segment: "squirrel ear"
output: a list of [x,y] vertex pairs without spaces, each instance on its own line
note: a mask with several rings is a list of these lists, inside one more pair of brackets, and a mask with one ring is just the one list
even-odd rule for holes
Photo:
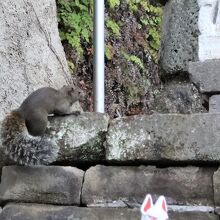
[[166,200],[164,196],[160,196],[157,201],[156,200],[155,207],[156,207],[160,209],[163,209],[167,214],[168,209],[167,211],[167,205]]
[[149,194],[147,194],[143,203],[141,207],[141,213],[144,214],[151,208],[152,208],[153,204],[151,195]]

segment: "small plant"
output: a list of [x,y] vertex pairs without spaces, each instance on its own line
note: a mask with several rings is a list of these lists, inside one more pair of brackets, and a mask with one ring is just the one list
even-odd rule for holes
[[92,9],[93,11],[93,0],[70,0],[72,1],[64,0],[57,0],[58,10],[58,18],[60,29],[60,34],[61,40],[65,40],[74,48],[75,48],[78,54],[82,55],[84,50],[83,49],[81,45],[82,41],[83,42],[91,43],[91,35],[93,28]]
[[113,33],[114,34],[117,36],[120,36],[120,28],[116,22],[112,20],[108,19],[107,18],[106,24],[107,28],[111,29],[111,30]]
[[112,60],[113,57],[115,52],[113,47],[109,42],[105,47],[105,55],[107,60]]
[[144,65],[140,58],[138,58],[138,57],[134,55],[130,55],[123,51],[121,51],[121,52],[125,59],[132,62],[136,64],[139,68],[144,69]]
[[114,8],[119,6],[120,4],[120,0],[108,0],[107,2],[110,8],[110,9],[114,9]]
[[149,43],[149,47],[148,50],[156,62],[158,57],[158,52],[160,45],[161,36],[160,34],[161,30],[160,30],[162,19],[162,8],[160,7],[154,6],[150,4],[149,0],[127,0],[128,5],[129,9],[133,12],[135,12],[139,10],[145,11],[141,17],[140,18],[140,24],[147,30],[146,33],[146,41],[150,42]]

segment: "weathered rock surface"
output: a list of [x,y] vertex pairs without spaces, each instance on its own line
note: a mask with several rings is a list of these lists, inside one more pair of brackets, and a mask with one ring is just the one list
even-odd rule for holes
[[79,205],[84,172],[76,168],[70,167],[54,167],[56,166],[49,167],[43,166],[29,167],[25,167],[9,166],[3,168],[0,189],[0,200],[4,202],[10,201],[21,202],[39,203],[60,204],[69,205],[74,204]]
[[196,212],[179,212],[181,213],[174,212],[170,212],[169,215],[169,219],[174,220],[219,220],[219,217],[216,215],[212,213]]
[[71,161],[75,161],[79,162],[86,161],[100,161],[105,159],[105,150],[103,145],[108,127],[109,120],[109,116],[105,114],[93,113],[83,113],[78,116],[56,117],[52,117],[50,120],[50,124],[48,128],[48,132],[50,133],[50,137],[53,138],[60,147],[60,151],[58,161],[64,161],[66,162]]
[[138,220],[141,218],[140,211],[136,211],[128,209],[98,209],[84,208],[65,206],[67,207],[61,206],[42,205],[32,204],[10,204],[5,207],[4,208],[2,213],[1,220],[49,220],[47,219],[54,220],[76,220],[80,219],[87,220],[115,220],[113,219],[122,220]]
[[219,72],[220,66],[220,60],[207,60],[209,61],[199,62],[191,62],[189,66],[189,71],[191,78],[192,82],[194,82],[199,88],[202,93],[213,92],[220,92],[220,76]]
[[165,83],[165,84],[160,92],[160,93],[155,96],[155,100],[153,106],[154,112],[161,113],[182,113],[187,114],[191,113],[206,112],[205,108],[203,107],[201,98],[199,93],[197,89],[193,84],[186,81],[173,81]]
[[0,63],[2,64],[0,70],[0,98],[1,96],[0,107],[1,111],[0,116],[0,120],[2,119],[6,112],[18,107],[23,100],[29,93],[38,88],[44,86],[51,86],[57,88],[61,87],[64,84],[71,82],[71,78],[68,70],[64,52],[59,37],[56,10],[56,4],[54,0],[50,0],[46,1],[42,0],[35,1],[31,0],[27,2],[20,0],[1,0],[0,9],[2,13],[0,15],[0,27],[1,31],[0,36]]
[[142,203],[147,192],[150,192],[153,196],[165,195],[169,204],[190,204],[209,205],[213,205],[213,198],[212,179],[214,171],[212,168],[208,169],[204,168],[189,167],[179,168],[167,168],[161,169],[153,167],[146,167],[142,166],[138,167],[110,167],[97,165],[99,166],[92,167],[86,171],[82,192],[82,203],[89,206],[114,207],[127,207],[127,205],[130,207],[137,206]]
[[215,206],[218,206],[219,208],[220,204],[220,169],[218,169],[214,174],[213,178],[214,192],[214,196]]
[[[130,209],[123,209],[101,208],[82,208],[70,206],[54,206],[50,205],[28,204],[12,204],[12,203],[5,206],[2,213],[0,216],[1,220],[49,220],[47,219],[54,220],[76,220],[74,219],[93,220],[139,220],[141,217],[139,209],[134,210]],[[172,220],[215,220],[219,220],[218,216],[211,213],[199,212],[200,211],[184,212],[177,212],[169,211],[169,219]]]
[[189,61],[194,61],[198,60],[198,33],[199,35],[198,26],[198,14],[199,8],[196,0],[170,0],[166,5],[164,9],[164,17],[162,33],[160,61],[162,68],[166,74],[174,74],[178,72],[187,72],[188,68]]
[[166,163],[171,161],[176,162],[185,162],[189,163],[196,162],[220,162],[220,149],[219,145],[220,141],[220,137],[219,133],[220,129],[220,114],[209,114],[204,113],[200,114],[191,114],[187,115],[175,114],[159,114],[136,116],[112,120],[110,124],[106,142],[106,156],[108,161],[126,162],[131,161],[151,162],[151,161],[159,163]]
[[212,113],[220,113],[220,95],[214,95],[210,97],[209,100],[209,112]]

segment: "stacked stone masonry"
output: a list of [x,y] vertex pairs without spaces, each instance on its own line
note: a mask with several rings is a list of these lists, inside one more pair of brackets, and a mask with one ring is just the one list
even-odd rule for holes
[[[48,136],[54,136],[56,141],[61,147],[60,155],[55,166],[20,167],[16,166],[3,166],[0,189],[0,199],[3,209],[0,220],[19,220],[46,219],[50,218],[63,220],[71,218],[94,219],[140,219],[139,207],[147,193],[152,193],[154,200],[161,194],[165,195],[169,206],[170,219],[219,219],[217,213],[220,206],[220,171],[218,167],[220,163],[219,140],[220,122],[220,114],[216,113],[182,115],[178,114],[156,114],[145,116],[136,116],[111,120],[104,114],[84,113],[78,117],[70,116],[63,118],[51,118]],[[91,164],[108,163],[108,166],[96,165],[84,170],[72,166],[77,158],[84,164]],[[69,166],[59,166],[65,161]],[[83,139],[76,137],[82,133]],[[161,164],[161,168],[156,167]]]
[[93,220],[106,219],[104,220],[117,219],[121,220],[130,219],[140,219],[140,213],[139,208],[146,193],[150,191],[154,198],[158,197],[162,193],[166,196],[169,207],[169,213],[170,219],[176,220],[183,219],[220,219],[214,212],[214,204],[220,204],[219,192],[220,190],[220,170],[215,172],[216,168],[181,167],[163,168],[159,169],[151,166],[127,167],[121,167],[97,165],[85,171],[72,167],[49,166],[27,167],[8,166],[3,168],[0,190],[0,196],[1,204],[5,205],[0,216],[0,220],[18,220],[57,219],[61,220],[74,219],[89,219]]
[[[161,47],[161,60],[162,76],[190,75],[190,81],[173,82],[165,86],[175,94],[184,94],[185,89],[191,91],[192,100],[198,101],[198,91],[210,97],[209,104],[209,113],[197,114],[159,114],[135,116],[110,120],[107,114],[84,113],[78,117],[73,116],[52,118],[46,134],[60,146],[59,156],[53,166],[20,167],[16,166],[5,166],[14,164],[1,151],[0,156],[1,177],[0,192],[0,220],[71,220],[75,219],[94,220],[137,220],[141,218],[139,208],[147,192],[151,193],[154,199],[162,194],[166,197],[169,207],[169,220],[220,220],[220,210],[220,106],[219,102],[220,86],[220,60],[213,60],[202,62],[196,62],[198,58],[198,37],[199,33],[197,24],[199,7],[196,0],[169,0],[165,7],[162,42]],[[2,2],[1,7],[3,12],[7,9],[6,13],[2,13],[0,38],[4,43],[2,50],[1,63],[5,64],[1,70],[0,76],[2,84],[0,91],[2,97],[9,97],[5,102],[1,102],[1,120],[10,107],[16,107],[29,92],[41,85],[58,87],[71,81],[67,68],[64,52],[60,42],[57,25],[55,1],[30,1],[30,5],[20,0],[16,1],[7,0]],[[9,90],[12,81],[17,83]],[[178,102],[180,96],[172,96]],[[180,111],[185,113],[189,111]]]

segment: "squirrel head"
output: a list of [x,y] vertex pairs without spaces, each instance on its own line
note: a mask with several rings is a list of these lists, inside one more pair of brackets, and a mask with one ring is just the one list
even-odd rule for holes
[[68,97],[69,97],[72,103],[77,102],[75,101],[80,101],[84,100],[85,95],[84,94],[82,90],[78,87],[74,85],[66,85],[64,86],[59,90],[63,93]]

